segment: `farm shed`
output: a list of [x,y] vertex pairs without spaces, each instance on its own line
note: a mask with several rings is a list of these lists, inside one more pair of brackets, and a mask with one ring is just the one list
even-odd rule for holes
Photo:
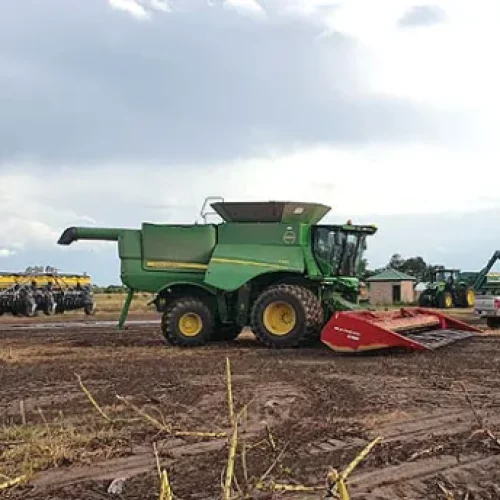
[[367,279],[366,281],[369,291],[369,300],[371,305],[389,305],[399,303],[412,303],[415,299],[414,285],[417,278],[391,268],[387,268],[379,273]]

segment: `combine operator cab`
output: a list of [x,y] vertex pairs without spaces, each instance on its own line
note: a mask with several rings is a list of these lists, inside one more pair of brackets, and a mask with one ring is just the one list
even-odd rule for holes
[[315,261],[323,276],[326,284],[332,285],[346,302],[339,303],[337,298],[335,309],[340,306],[344,309],[357,308],[357,304],[360,293],[360,286],[361,264],[364,252],[367,247],[366,238],[378,231],[375,226],[352,225],[350,220],[344,225],[317,225],[312,228],[312,250]]
[[354,226],[350,225],[344,226],[315,226],[313,233],[313,249],[314,255],[319,267],[326,276],[351,277],[359,277],[360,265],[363,253],[366,249],[366,240],[367,234],[372,234],[376,231],[370,227],[362,226]]

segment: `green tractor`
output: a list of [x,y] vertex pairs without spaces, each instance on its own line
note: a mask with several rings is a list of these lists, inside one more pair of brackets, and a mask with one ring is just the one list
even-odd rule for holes
[[153,292],[155,308],[162,314],[162,333],[169,344],[181,346],[200,346],[212,341],[235,339],[244,326],[250,326],[259,341],[270,348],[293,347],[319,338],[324,323],[336,311],[358,309],[360,263],[366,247],[366,238],[377,231],[376,226],[345,224],[317,224],[329,212],[330,207],[315,203],[285,202],[226,202],[222,201],[210,203],[214,211],[223,221],[219,223],[208,223],[204,212],[205,223],[188,225],[143,223],[141,229],[97,228],[71,227],[63,232],[58,243],[66,246],[77,240],[109,240],[118,242],[118,251],[121,262],[121,280],[129,290],[119,322],[119,328],[123,327],[134,291]]
[[474,287],[467,281],[462,278],[460,270],[454,269],[437,269],[432,272],[430,282],[419,298],[419,305],[423,307],[444,308],[448,309],[457,307],[462,308],[469,308],[474,306],[475,294]]

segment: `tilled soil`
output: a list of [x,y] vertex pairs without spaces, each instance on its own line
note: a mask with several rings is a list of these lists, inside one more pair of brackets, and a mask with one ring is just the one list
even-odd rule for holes
[[[351,499],[427,499],[448,498],[491,499],[500,497],[500,445],[494,438],[500,435],[500,337],[493,332],[431,352],[380,353],[361,356],[339,356],[323,346],[277,352],[262,347],[245,331],[237,341],[188,350],[166,347],[155,323],[132,324],[120,333],[115,327],[69,324],[28,329],[24,323],[0,323],[0,426],[0,473],[10,477],[30,471],[29,482],[2,492],[6,498],[69,499],[92,499],[114,498],[106,491],[113,479],[124,478],[120,499],[156,499],[159,495],[159,480],[153,448],[155,442],[162,466],[167,469],[176,499],[220,499],[221,483],[228,454],[227,437],[177,437],[155,427],[155,422],[167,423],[174,431],[229,432],[226,381],[226,358],[230,359],[236,412],[249,403],[240,428],[240,444],[247,444],[244,469],[240,445],[235,466],[239,487],[250,490],[249,498],[274,498],[251,488],[267,472],[263,481],[323,487],[329,468],[343,469],[375,437],[383,438],[354,471],[348,482]],[[80,387],[77,375],[105,413],[102,417]],[[288,498],[324,498],[324,490],[314,494],[284,494]],[[154,422],[138,413],[145,412]]]

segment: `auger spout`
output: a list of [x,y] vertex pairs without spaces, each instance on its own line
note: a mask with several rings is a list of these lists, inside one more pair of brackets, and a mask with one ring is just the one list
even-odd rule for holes
[[119,228],[100,228],[78,227],[69,227],[62,233],[58,241],[58,245],[69,245],[78,240],[90,240],[113,241],[118,241],[119,237],[127,230]]
[[[128,229],[118,228],[69,227],[63,231],[58,241],[58,245],[70,245],[74,242],[80,240],[116,241],[121,246],[126,233],[135,232]],[[125,322],[134,294],[134,288],[128,285],[128,293],[122,311],[118,325],[118,329],[121,330]],[[141,254],[136,254],[139,259]]]

